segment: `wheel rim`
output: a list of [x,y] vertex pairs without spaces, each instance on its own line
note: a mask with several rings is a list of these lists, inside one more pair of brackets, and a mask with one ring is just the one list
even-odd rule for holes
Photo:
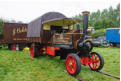
[[77,65],[75,58],[72,56],[68,56],[66,62],[67,71],[71,74],[74,74],[76,71],[77,66],[76,63]]
[[16,46],[12,46],[12,50],[16,50]]
[[100,66],[100,57],[96,54],[92,53],[94,54],[91,54],[91,57],[92,63],[90,63],[90,67],[94,70],[97,70]]
[[34,56],[34,48],[35,47],[31,46],[30,52],[32,59]]

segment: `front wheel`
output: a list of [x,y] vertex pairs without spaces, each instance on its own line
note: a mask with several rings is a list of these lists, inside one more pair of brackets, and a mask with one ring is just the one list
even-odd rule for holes
[[74,76],[78,75],[81,69],[81,63],[78,55],[71,53],[73,54],[69,54],[66,59],[66,68],[69,74],[73,76]]
[[104,60],[101,54],[100,54],[96,52],[92,52],[91,54],[91,58],[89,59],[91,59],[91,63],[89,65],[91,69],[91,70],[98,71],[102,69],[104,65]]

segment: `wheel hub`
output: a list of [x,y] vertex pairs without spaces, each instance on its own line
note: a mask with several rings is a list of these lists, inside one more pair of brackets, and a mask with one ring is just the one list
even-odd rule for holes
[[69,67],[72,67],[72,62],[70,60]]

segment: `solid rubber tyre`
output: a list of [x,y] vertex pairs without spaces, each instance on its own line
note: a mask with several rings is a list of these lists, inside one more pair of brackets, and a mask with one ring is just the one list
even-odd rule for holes
[[[79,56],[76,54],[72,53],[68,55],[66,59],[66,67],[67,71],[70,75],[75,76],[79,74],[81,70],[81,64]],[[71,65],[68,64],[70,64],[71,62]],[[74,62],[72,62],[72,61],[73,61]],[[73,71],[72,72],[72,70],[73,70]]]
[[[98,63],[100,64],[96,67],[97,66],[94,66],[98,64],[93,64],[94,63],[89,64],[90,69],[94,71],[98,71],[102,69],[104,65],[104,59],[101,54],[100,54],[96,52],[92,52],[91,55],[91,60],[93,55],[94,55],[98,57],[99,59],[98,58],[97,63]],[[94,61],[96,62],[96,60]],[[96,59],[97,59],[97,58],[96,57]],[[94,69],[94,67],[95,67],[95,68]]]

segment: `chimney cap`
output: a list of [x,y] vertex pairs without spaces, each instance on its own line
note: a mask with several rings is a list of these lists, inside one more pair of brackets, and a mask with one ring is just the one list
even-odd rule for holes
[[91,13],[88,11],[83,11],[83,13],[82,11],[83,15]]

